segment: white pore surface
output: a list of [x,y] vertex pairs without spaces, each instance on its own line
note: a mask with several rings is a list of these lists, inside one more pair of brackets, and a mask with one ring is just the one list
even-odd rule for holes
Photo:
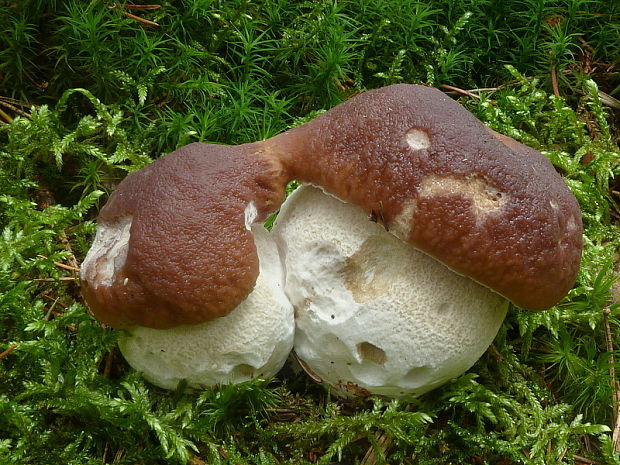
[[226,316],[200,325],[178,327],[167,330],[160,330],[138,327],[119,341],[121,351],[131,366],[142,373],[147,380],[163,388],[174,389],[180,380],[186,380],[190,386],[198,388],[231,383],[235,384],[255,378],[270,378],[280,370],[292,349],[294,334],[294,322],[293,309],[283,291],[283,272],[275,243],[262,225],[252,226],[260,262],[260,273],[253,291],[239,306]]
[[376,394],[394,397],[420,395],[462,374],[475,363],[492,342],[506,313],[508,304],[505,299],[473,281],[456,274],[443,265],[394,237],[378,224],[370,221],[361,209],[345,203],[315,187],[303,186],[291,195],[282,207],[273,230],[286,268],[286,293],[295,308],[296,322],[295,349],[298,356],[315,375],[336,388],[336,392],[345,395],[358,391],[357,386]]

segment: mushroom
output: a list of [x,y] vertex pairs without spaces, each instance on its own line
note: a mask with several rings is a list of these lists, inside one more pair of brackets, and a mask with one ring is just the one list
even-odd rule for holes
[[281,204],[286,183],[293,179],[317,185],[347,203],[355,204],[397,238],[442,262],[457,274],[467,276],[526,309],[542,309],[557,303],[574,284],[580,258],[582,226],[577,202],[550,163],[538,152],[490,131],[469,112],[434,88],[402,84],[363,93],[336,107],[308,123],[264,141],[236,146],[189,144],[123,179],[99,215],[99,232],[81,272],[83,293],[95,316],[111,326],[130,329],[139,326],[163,329],[203,323],[233,312],[253,290],[260,268],[251,226],[262,221]]
[[574,284],[580,261],[582,245],[581,215],[577,201],[549,161],[539,152],[490,130],[460,105],[436,89],[423,86],[399,84],[364,93],[341,104],[304,125],[265,141],[272,150],[278,149],[286,154],[282,161],[291,178],[319,186],[344,201],[361,207],[370,216],[375,217],[395,236],[437,259],[459,274],[466,275],[502,295],[524,309],[543,310],[557,303]]
[[232,383],[236,384],[256,378],[271,378],[281,369],[292,348],[295,327],[292,306],[284,293],[283,272],[275,243],[267,231],[260,225],[254,225],[252,229],[260,263],[260,271],[253,291],[229,314],[211,321],[194,325],[183,325],[168,329],[156,329],[138,326],[119,339],[120,350],[131,366],[142,373],[147,380],[165,389],[174,389],[182,379],[191,387],[198,388]]
[[95,239],[82,265],[80,275],[83,293],[94,315],[109,326],[128,330],[118,341],[121,351],[130,364],[157,386],[173,389],[182,378],[194,387],[241,382],[255,377],[270,378],[283,366],[292,347],[294,326],[293,309],[284,294],[282,269],[275,244],[261,223],[282,202],[284,183],[279,175],[277,162],[257,157],[250,146],[229,147],[192,143],[128,176],[120,184],[100,213]]
[[201,323],[226,315],[247,297],[254,287],[259,270],[258,257],[251,228],[251,224],[263,222],[282,202],[287,181],[277,159],[261,153],[261,144],[226,146],[194,143],[180,149],[127,176],[118,186],[98,216],[98,234],[82,266],[81,275],[82,292],[91,310],[103,322],[115,328],[128,328],[136,325],[160,329]]

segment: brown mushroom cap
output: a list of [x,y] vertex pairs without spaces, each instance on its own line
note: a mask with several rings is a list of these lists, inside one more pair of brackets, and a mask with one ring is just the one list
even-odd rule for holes
[[320,186],[341,199],[360,206],[397,236],[439,260],[459,274],[466,275],[501,294],[525,309],[544,309],[558,302],[574,284],[580,260],[582,244],[581,216],[577,201],[548,160],[537,151],[491,131],[460,105],[436,89],[412,85],[395,85],[362,94],[338,106],[306,124],[274,138],[270,143],[284,148],[289,155],[282,161],[293,178]]
[[128,237],[128,243],[117,243],[102,234],[97,251],[89,252],[81,272],[83,294],[97,318],[115,327],[141,326],[164,328],[207,321],[230,312],[252,291],[258,272],[257,256],[248,222],[261,221],[282,203],[285,183],[292,179],[317,184],[341,199],[359,206],[395,235],[446,264],[457,273],[468,276],[525,308],[540,309],[553,305],[567,293],[575,281],[581,254],[581,215],[576,200],[550,162],[539,152],[489,130],[464,108],[436,89],[413,85],[396,85],[360,94],[306,124],[265,141],[237,146],[190,144],[129,175],[118,187],[99,215],[99,229]]
[[243,300],[253,289],[258,273],[258,259],[251,231],[246,226],[246,208],[251,204],[256,207],[257,220],[263,219],[282,202],[285,183],[276,162],[260,156],[258,148],[251,144],[232,147],[195,143],[184,147],[127,176],[118,186],[98,216],[99,228],[112,227],[130,219],[129,241],[124,262],[116,265],[113,277],[107,283],[103,278],[108,257],[105,253],[84,261],[82,272],[82,289],[90,308],[101,321],[118,328],[137,325],[155,328],[167,328],[183,324],[196,324],[227,314]]

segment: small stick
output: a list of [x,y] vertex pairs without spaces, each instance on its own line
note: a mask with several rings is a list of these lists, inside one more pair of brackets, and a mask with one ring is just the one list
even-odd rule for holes
[[[470,91],[465,90],[460,88],[448,85],[441,85],[440,87],[459,94],[480,100],[481,100],[481,96]],[[486,98],[485,102],[489,103],[494,106],[497,106],[497,103],[492,101]],[[478,90],[482,92],[482,89]]]
[[503,355],[501,355],[501,354],[495,346],[494,344],[491,344],[491,346],[489,346],[488,351],[496,360],[501,362],[502,361],[505,359]]
[[0,111],[0,117],[2,117],[6,122],[11,123],[13,122],[13,118],[2,110],[1,108]]
[[56,298],[56,299],[46,294],[41,294],[42,297],[50,301],[51,301],[65,309],[69,308],[68,307],[68,306],[62,303],[58,302],[58,298]]
[[49,83],[45,81],[39,82],[36,81],[28,72],[24,70],[22,74],[23,74],[25,78],[39,88],[39,89],[44,90],[49,86]]
[[103,372],[103,376],[109,378],[111,372],[113,359],[114,357],[113,351],[111,351],[107,354]]
[[124,450],[123,449],[119,449],[116,453],[113,461],[113,465],[118,464],[124,454]]
[[619,100],[612,96],[602,91],[598,91],[599,98],[601,99],[602,104],[618,109],[620,109],[620,100]]
[[38,282],[44,282],[71,281],[77,281],[77,277],[62,277],[58,278],[36,278],[29,281]]
[[483,88],[469,89],[466,91],[477,95],[478,93],[485,92],[494,92],[500,89],[497,87],[490,87],[488,88]]
[[59,298],[56,298],[53,302],[49,309],[44,318],[44,321],[49,321],[50,318],[54,308]]
[[[53,264],[61,268],[71,271],[79,272],[80,271],[79,267],[67,265],[57,261],[53,261]],[[44,259],[48,259],[48,257],[44,255],[40,254],[36,254],[38,255],[36,256]]]
[[108,443],[106,442],[104,449],[103,457],[102,458],[102,462],[100,462],[104,465],[106,462],[107,455],[108,451]]
[[60,237],[61,242],[65,245],[65,249],[71,254],[68,258],[70,265],[77,269],[79,271],[80,266],[77,260],[73,251],[69,240],[66,235],[66,231],[62,231],[62,233]]
[[[383,451],[384,455],[391,446],[393,442],[393,439],[390,435],[383,431],[377,432],[375,436],[380,449]],[[360,463],[360,465],[373,465],[377,463],[377,455],[375,450],[372,445],[367,451],[363,459]],[[403,411],[408,412],[411,410],[412,404],[407,404]]]
[[155,4],[146,5],[128,4],[124,4],[123,7],[128,9],[143,10],[155,10],[161,8],[161,5]]
[[[389,448],[392,444],[393,440],[394,439],[387,434],[388,433],[382,432],[376,435],[377,442],[379,446],[379,448],[383,451],[384,455]],[[363,459],[360,463],[360,465],[376,465],[378,458],[375,449],[371,446],[367,451]]]
[[19,346],[19,344],[15,344],[13,345],[4,351],[0,353],[0,359],[4,358],[7,356],[14,350]]
[[3,98],[0,98],[0,105],[1,105],[15,112],[20,115],[30,119],[31,115],[25,111],[20,109],[13,105],[3,100]]
[[321,378],[312,371],[303,360],[300,359],[294,351],[291,352],[292,356],[306,374],[314,381],[318,383],[323,383],[323,379]]
[[62,264],[64,263],[54,261],[53,263],[57,266],[64,269],[72,271],[78,272],[81,270],[78,268],[73,266]]
[[265,409],[266,412],[283,413],[295,413],[295,411],[291,409],[285,408],[269,408]]
[[555,67],[551,67],[551,76],[552,84],[554,95],[558,98],[560,98],[557,76],[557,72]]
[[482,98],[478,95],[463,89],[448,85],[441,85],[440,87],[444,88],[448,90],[452,91],[465,96],[476,98],[480,100]]
[[[199,457],[195,455],[193,453],[189,453],[189,460],[186,465],[207,465],[207,462],[206,462]],[[274,457],[272,456],[272,458],[276,458]]]
[[20,101],[20,100],[9,97],[4,96],[0,96],[0,101],[6,102],[23,107],[35,107],[38,111],[41,107],[37,105],[33,105],[26,102]]
[[603,316],[606,344],[606,348],[609,354],[608,358],[609,370],[613,392],[612,402],[614,410],[613,417],[612,440],[615,452],[620,452],[620,388],[619,384],[616,380],[614,348],[613,343],[613,339],[609,322],[609,316],[612,311],[608,308],[603,309]]
[[127,12],[123,12],[124,16],[129,17],[127,18],[133,19],[142,23],[146,25],[153,26],[159,26],[159,24],[155,22],[145,19],[133,14]]
[[222,447],[218,447],[218,453],[225,459],[229,458],[228,457],[228,454],[226,453]]
[[573,454],[573,458],[577,461],[592,465],[599,465],[600,462],[581,456],[575,454],[574,456]]

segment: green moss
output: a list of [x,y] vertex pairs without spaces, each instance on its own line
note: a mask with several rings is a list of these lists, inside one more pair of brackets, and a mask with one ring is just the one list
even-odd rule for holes
[[[617,74],[588,74],[576,54],[586,50],[591,64],[617,61],[619,48],[616,4],[593,1],[368,1],[350,2],[228,1],[162,2],[162,8],[143,11],[123,10],[118,2],[32,1],[0,3],[0,96],[22,98],[26,105],[0,97],[0,107],[15,120],[0,127],[0,352],[11,349],[0,357],[0,464],[191,463],[247,464],[360,462],[370,448],[377,454],[377,463],[574,463],[573,453],[607,463],[620,463],[611,440],[613,385],[606,333],[611,330],[615,352],[620,346],[620,309],[611,296],[619,237],[616,190],[620,157],[612,114],[600,103],[599,86],[612,95],[619,83]],[[473,86],[494,85],[481,99],[463,98],[462,103],[494,129],[541,150],[554,164],[580,202],[585,226],[583,263],[574,289],[560,304],[545,312],[525,312],[512,308],[493,346],[466,375],[421,398],[403,404],[378,400],[340,401],[288,366],[272,383],[260,381],[197,393],[180,386],[174,393],[153,388],[125,364],[115,346],[118,333],[102,326],[90,316],[79,294],[76,270],[92,239],[96,211],[119,180],[167,151],[193,141],[240,143],[270,136],[309,119],[360,90],[402,81]],[[129,11],[161,25],[148,27],[125,15]],[[551,68],[558,77],[561,98],[553,95]],[[20,116],[13,108],[22,108],[30,114]],[[389,437],[386,448],[379,436]]]

